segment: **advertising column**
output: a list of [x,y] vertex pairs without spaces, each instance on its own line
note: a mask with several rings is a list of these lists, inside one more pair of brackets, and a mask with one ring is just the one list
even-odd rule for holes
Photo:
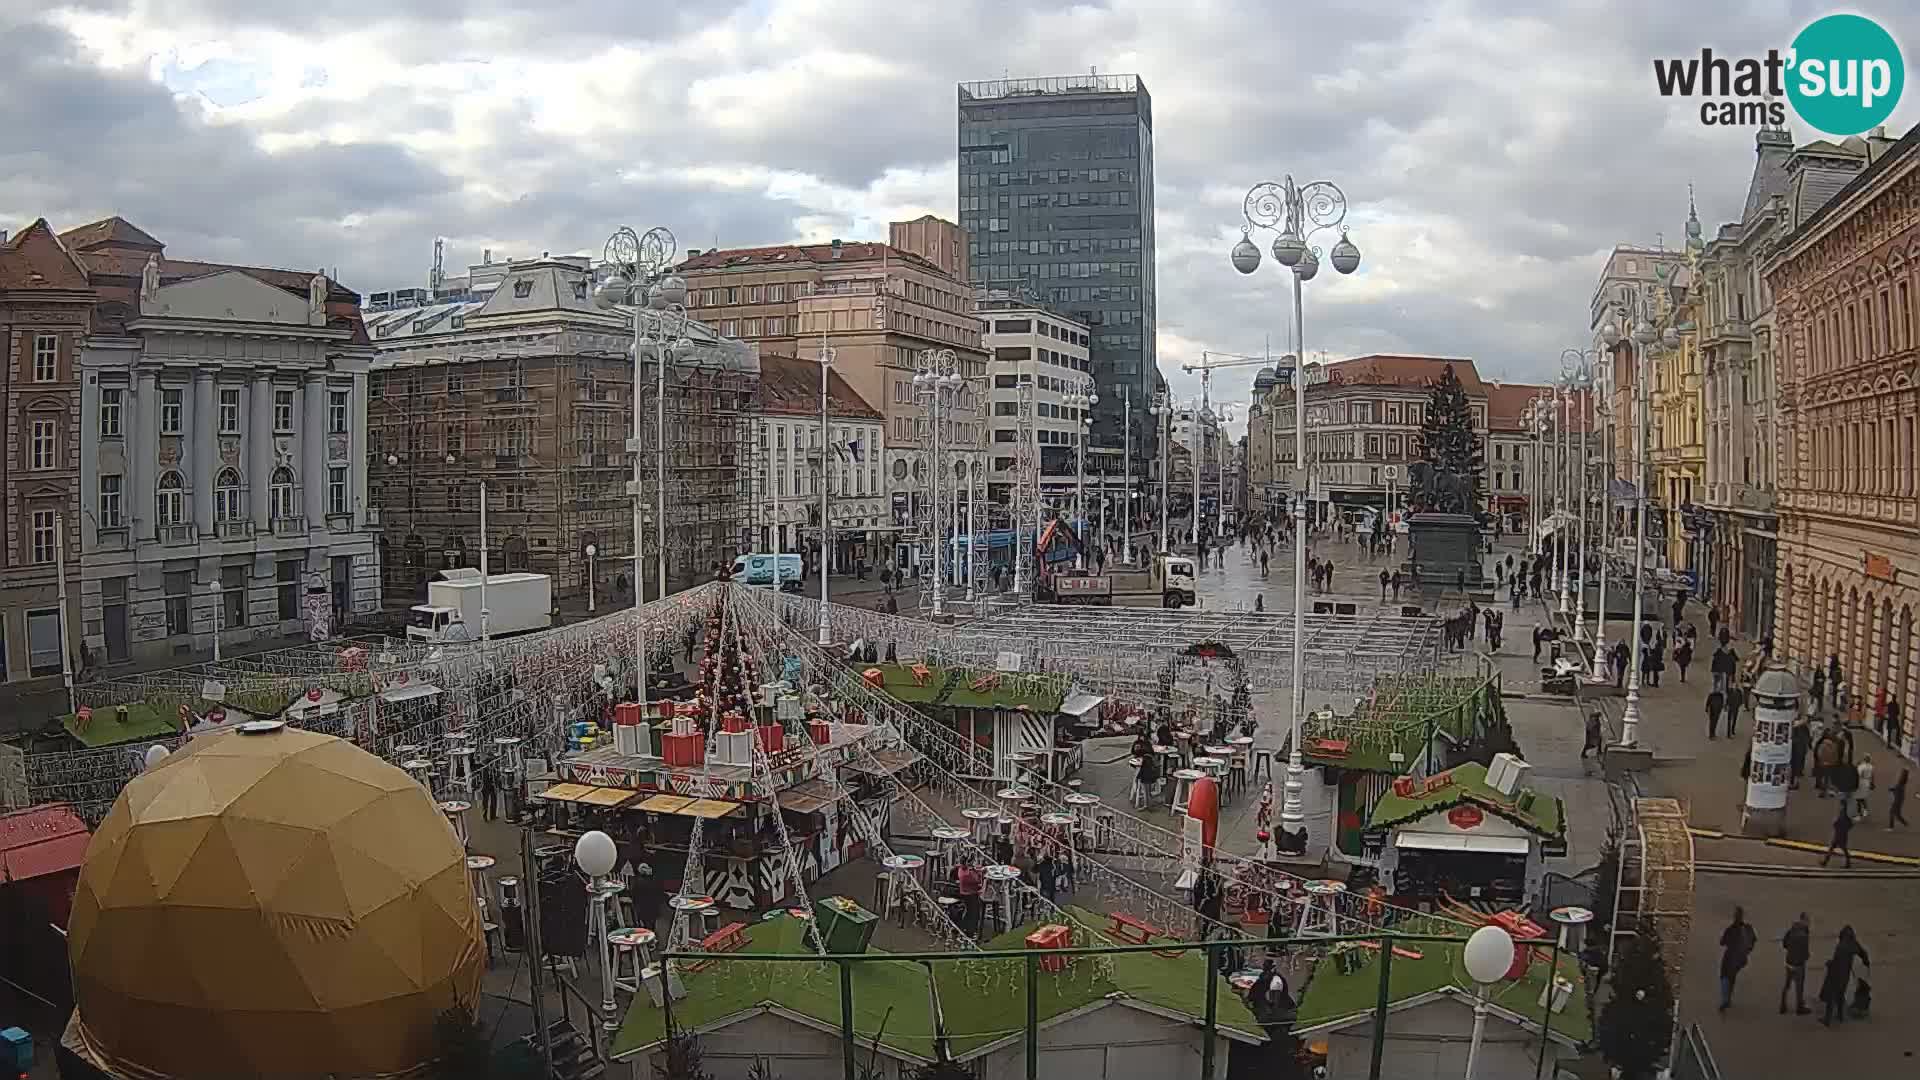
[[1784,670],[1776,668],[1765,672],[1755,683],[1755,718],[1752,728],[1748,781],[1742,811],[1742,833],[1748,836],[1778,837],[1784,834],[1790,775],[1790,754],[1793,726],[1798,718],[1800,690],[1796,679]]

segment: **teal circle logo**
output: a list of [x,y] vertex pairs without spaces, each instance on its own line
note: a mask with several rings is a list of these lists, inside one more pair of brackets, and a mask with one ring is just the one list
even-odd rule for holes
[[1904,87],[1904,61],[1898,44],[1886,30],[1869,18],[1851,14],[1836,14],[1820,18],[1803,29],[1792,42],[1786,90],[1789,100],[1803,121],[1822,132],[1840,137],[1861,134],[1885,122],[1899,101]]

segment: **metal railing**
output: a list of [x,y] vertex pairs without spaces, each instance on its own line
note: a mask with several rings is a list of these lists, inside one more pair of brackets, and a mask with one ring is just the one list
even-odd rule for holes
[[[1323,949],[1346,943],[1359,944],[1379,960],[1371,1013],[1373,1020],[1369,1080],[1382,1078],[1396,947],[1426,944],[1464,946],[1465,938],[1453,935],[1375,932],[1364,934],[1294,936],[1253,940],[1234,938],[1195,942],[1073,946],[1054,949],[983,950],[962,952],[836,954],[788,953],[766,954],[738,952],[719,956],[699,951],[662,953],[662,964],[807,964],[831,965],[837,974],[839,995],[839,1030],[844,1078],[856,1080],[862,1075],[856,1056],[863,1038],[855,1023],[855,968],[863,963],[918,964],[932,971],[935,964],[1019,964],[1023,970],[1025,1078],[1036,1080],[1040,1075],[1040,974],[1049,964],[1078,957],[1098,958],[1143,954],[1167,955],[1197,950],[1205,953],[1206,964],[1200,1023],[1201,1036],[1199,1077],[1213,1078],[1223,1074],[1224,1063],[1218,1061],[1217,1041],[1220,1034],[1220,986],[1229,972],[1222,966],[1223,954],[1265,947],[1276,950]],[[662,985],[663,1039],[619,1054],[623,1058],[663,1044],[665,1040],[687,1034],[674,1020],[675,1000],[666,987],[678,979],[677,972]],[[1556,972],[1562,962],[1553,938],[1515,939],[1515,944],[1533,949],[1553,949]],[[1350,1019],[1362,1010],[1310,1018],[1315,1026]],[[1255,1021],[1268,1029],[1293,1026],[1294,1016]],[[1542,1053],[1554,1021],[1552,1012],[1543,1009]],[[942,1029],[939,1043],[974,1034]],[[744,977],[737,970],[717,972],[707,977],[732,980]],[[1431,962],[1422,957],[1402,962]]]

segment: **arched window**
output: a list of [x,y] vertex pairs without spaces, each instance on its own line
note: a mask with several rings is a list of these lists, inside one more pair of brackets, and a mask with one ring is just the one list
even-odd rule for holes
[[158,483],[156,512],[158,525],[164,528],[185,524],[187,517],[187,500],[183,477],[178,470],[168,470],[161,475]]
[[245,494],[238,471],[229,467],[221,469],[215,478],[214,499],[215,520],[219,522],[230,522],[242,520],[247,514]]
[[271,516],[276,521],[290,520],[296,517],[296,500],[295,477],[293,472],[288,466],[280,466],[273,471],[270,482]]

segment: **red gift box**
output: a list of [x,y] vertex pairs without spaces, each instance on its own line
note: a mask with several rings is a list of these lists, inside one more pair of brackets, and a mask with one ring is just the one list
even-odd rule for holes
[[820,720],[810,720],[807,724],[808,735],[813,743],[817,745],[826,745],[830,742],[831,734],[831,727],[827,722]]
[[691,767],[700,765],[704,761],[705,739],[702,734],[676,734],[669,733],[662,737],[662,757],[670,767]]
[[745,716],[737,712],[730,712],[722,717],[722,730],[729,733],[738,733],[748,731],[748,724]]
[[641,721],[641,709],[638,703],[623,703],[615,704],[614,711],[614,724],[621,726],[638,726]]
[[660,717],[664,719],[672,719],[675,714],[676,701],[670,699],[662,700],[657,702]]
[[773,724],[758,726],[758,738],[762,751],[770,754],[779,752],[784,749],[784,729],[780,725]]
[[[1069,948],[1071,941],[1071,931],[1066,925],[1048,924],[1040,927],[1025,937],[1025,943],[1030,950],[1052,950]],[[1049,972],[1060,972],[1066,969],[1071,959],[1067,955],[1041,957],[1039,964],[1041,970]]]

